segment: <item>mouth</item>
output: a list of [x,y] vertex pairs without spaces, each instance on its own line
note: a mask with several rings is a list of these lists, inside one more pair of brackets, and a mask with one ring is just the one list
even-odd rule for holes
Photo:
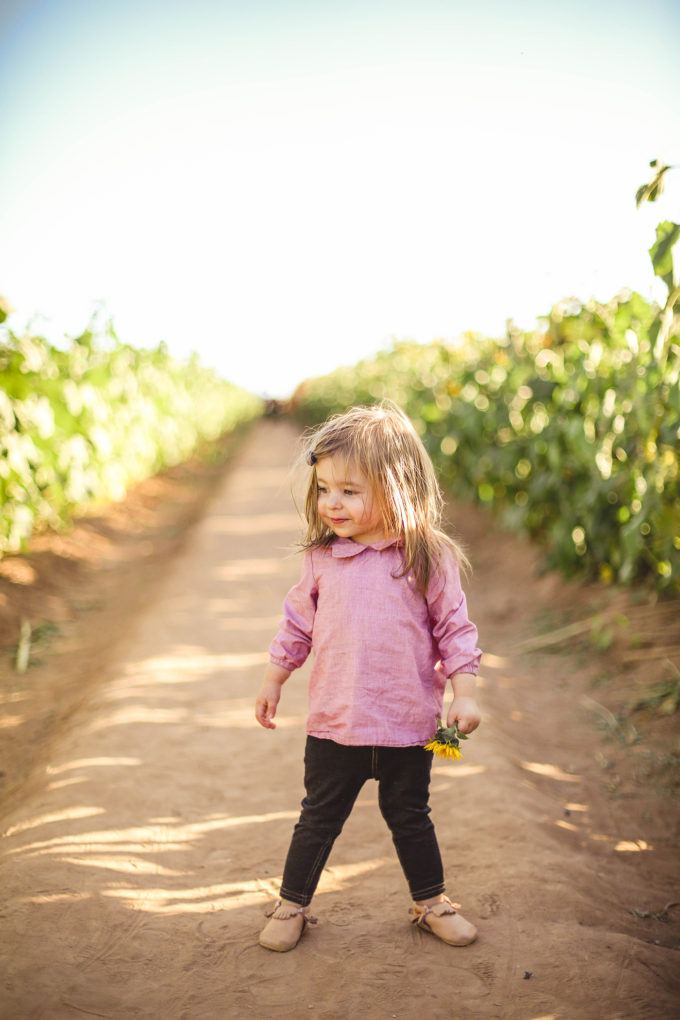
[[334,518],[329,518],[330,522],[332,526],[337,527],[342,525],[348,523],[348,519]]

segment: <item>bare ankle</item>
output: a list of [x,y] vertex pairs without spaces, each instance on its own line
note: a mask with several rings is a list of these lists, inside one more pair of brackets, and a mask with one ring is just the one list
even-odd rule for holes
[[296,910],[302,909],[306,910],[309,908],[306,906],[304,907],[300,904],[289,900],[283,897],[280,897],[280,901],[283,906],[292,908]]
[[415,902],[418,907],[422,907],[433,906],[438,903],[444,902],[446,898],[443,893],[423,900],[415,901]]

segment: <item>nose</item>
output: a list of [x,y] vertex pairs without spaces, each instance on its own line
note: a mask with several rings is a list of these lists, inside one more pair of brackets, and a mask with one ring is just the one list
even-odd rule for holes
[[337,491],[331,491],[328,496],[328,502],[329,508],[337,508],[341,506],[342,502],[340,493],[336,490]]

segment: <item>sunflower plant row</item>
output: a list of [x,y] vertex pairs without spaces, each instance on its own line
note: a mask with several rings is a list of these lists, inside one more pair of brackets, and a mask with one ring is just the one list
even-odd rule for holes
[[293,398],[293,408],[303,421],[313,423],[354,403],[373,403],[386,396],[402,405],[419,429],[446,488],[457,497],[470,498],[498,511],[507,526],[526,532],[545,543],[547,564],[564,572],[624,584],[650,582],[656,590],[680,591],[680,334],[662,310],[629,291],[604,304],[569,300],[557,304],[535,331],[523,332],[511,326],[499,341],[470,335],[456,345],[437,341],[425,346],[403,341],[370,359],[301,384]]
[[[119,341],[110,324],[100,332],[93,327],[58,348],[38,335],[16,335],[4,325],[0,330],[0,555],[20,550],[35,530],[45,526],[61,527],[76,512],[96,501],[121,499],[129,485],[189,457],[200,444],[213,441],[261,412],[260,400],[200,365],[196,357],[184,362],[172,358],[163,345],[150,350],[136,349]],[[8,305],[0,300],[0,323],[7,317]]]

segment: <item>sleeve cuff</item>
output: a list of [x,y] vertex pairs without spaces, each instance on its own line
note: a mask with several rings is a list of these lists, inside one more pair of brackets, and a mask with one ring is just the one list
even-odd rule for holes
[[449,665],[445,660],[442,664],[445,674],[448,678],[461,673],[465,673],[477,676],[479,671],[481,659],[481,654],[470,662],[459,665],[454,661]]
[[288,660],[282,659],[274,656],[270,656],[269,660],[271,663],[281,667],[291,672],[299,668],[297,663],[294,663]]

